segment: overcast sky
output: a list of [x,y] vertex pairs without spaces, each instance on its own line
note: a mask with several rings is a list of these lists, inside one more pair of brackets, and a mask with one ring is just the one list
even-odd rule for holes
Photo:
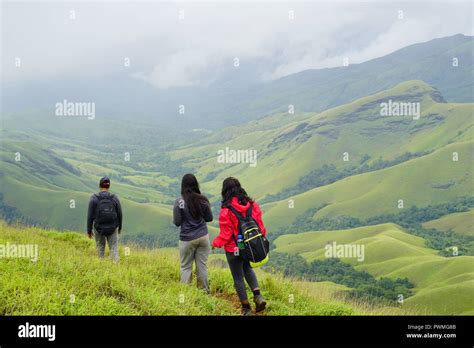
[[[350,63],[358,63],[387,54],[410,44],[427,41],[434,38],[458,34],[473,35],[472,1],[338,2],[256,2],[163,2],[65,2],[41,3],[27,1],[2,3],[2,82],[97,76],[121,73],[144,79],[157,88],[205,84],[217,78],[222,71],[243,67],[247,64],[254,66],[260,79],[274,79],[307,69],[341,66],[346,56]],[[21,58],[21,67],[15,67],[15,58]],[[123,66],[126,58],[130,58],[130,67]],[[239,67],[234,66],[238,57]]]

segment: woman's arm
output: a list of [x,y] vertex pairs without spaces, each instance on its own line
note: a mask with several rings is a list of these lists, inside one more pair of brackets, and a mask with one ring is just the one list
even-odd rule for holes
[[176,226],[180,226],[182,222],[182,210],[184,207],[184,203],[183,199],[180,198],[176,200],[173,209],[173,222]]
[[205,202],[204,213],[203,219],[204,217],[205,222],[209,222],[213,221],[213,216],[211,207],[209,202]]
[[232,238],[234,231],[234,227],[230,219],[229,214],[229,209],[223,207],[220,212],[219,219],[220,232],[218,236],[214,239],[212,245],[217,248],[219,248],[229,243]]

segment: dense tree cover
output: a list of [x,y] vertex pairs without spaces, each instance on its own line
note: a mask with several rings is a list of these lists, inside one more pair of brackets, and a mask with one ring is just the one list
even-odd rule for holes
[[156,234],[155,235],[143,233],[139,233],[131,235],[125,233],[121,238],[121,242],[125,244],[129,243],[137,245],[143,248],[173,247],[175,247],[178,245],[179,237],[179,231],[177,227],[169,226],[164,233]]
[[371,157],[367,154],[365,154],[358,165],[342,170],[338,170],[334,164],[324,164],[323,166],[312,171],[308,174],[300,178],[298,183],[294,187],[287,188],[276,194],[272,194],[268,195],[262,200],[262,204],[274,201],[282,200],[287,198],[307,191],[317,187],[325,186],[350,176],[378,170],[396,165],[409,160],[413,158],[422,156],[427,154],[427,152],[408,153],[408,152],[392,160],[383,160],[381,157],[375,160],[372,164],[367,164]]
[[208,173],[204,179],[203,182],[206,182],[214,180],[220,172],[221,171],[212,171]]
[[367,219],[366,224],[373,225],[389,219],[398,224],[406,227],[436,219],[449,214],[459,212],[465,212],[474,206],[474,197],[464,196],[466,197],[459,197],[449,202],[435,205],[429,205],[421,208],[413,206],[408,209],[401,209],[401,212],[397,214],[386,214]]
[[8,223],[20,223],[25,225],[34,226],[39,226],[35,221],[22,215],[20,211],[14,207],[10,206],[4,201],[4,197],[3,193],[0,193],[0,219],[4,220]]
[[395,305],[401,297],[406,298],[412,295],[411,290],[414,286],[407,278],[402,279],[398,278],[394,280],[389,278],[381,278],[377,280],[367,272],[363,271],[357,271],[352,265],[343,262],[336,258],[331,258],[323,260],[316,260],[310,263],[306,262],[304,258],[298,255],[293,255],[282,253],[272,252],[270,260],[263,268],[268,271],[277,271],[282,273],[286,276],[296,277],[303,280],[312,281],[330,281],[335,283],[344,285],[353,289],[347,292],[347,295],[354,298],[363,298],[378,301],[387,301]]
[[[298,217],[295,221],[288,229],[275,233],[271,237],[272,241],[282,234],[296,233],[308,231],[346,229],[392,222],[404,227],[407,232],[425,238],[427,246],[440,251],[440,255],[447,256],[470,255],[474,255],[474,237],[456,234],[452,231],[444,232],[433,229],[427,229],[422,227],[422,223],[439,218],[445,215],[458,212],[465,212],[474,206],[474,197],[460,197],[450,202],[436,205],[430,205],[421,208],[414,206],[403,210],[396,214],[386,214],[380,215],[363,220],[348,216],[339,216],[335,218],[321,218],[314,220],[313,217],[316,212],[324,207],[325,205],[310,209]],[[452,248],[454,247],[458,248],[456,252]]]

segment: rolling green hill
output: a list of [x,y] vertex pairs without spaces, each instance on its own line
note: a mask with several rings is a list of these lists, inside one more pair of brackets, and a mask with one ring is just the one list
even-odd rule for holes
[[[172,202],[178,193],[178,178],[187,171],[196,173],[213,202],[217,202],[222,180],[228,176],[237,176],[254,198],[260,200],[273,194],[277,196],[264,205],[267,223],[271,229],[281,231],[289,227],[297,217],[311,209],[323,206],[313,218],[347,215],[362,218],[380,214],[398,212],[397,201],[403,198],[405,207],[441,203],[466,194],[472,186],[472,104],[447,104],[437,90],[420,81],[408,81],[391,89],[321,113],[278,114],[240,126],[213,133],[187,146],[170,151],[158,146],[162,157],[156,158],[151,148],[141,146],[140,152],[132,145],[131,162],[123,161],[124,145],[89,143],[84,131],[77,139],[67,140],[69,128],[63,119],[58,130],[43,135],[40,127],[6,131],[1,147],[2,173],[8,179],[2,187],[4,204],[39,224],[83,231],[85,208],[89,195],[95,191],[98,178],[106,174],[111,176],[113,183],[112,190],[121,197],[130,217],[125,223],[131,238],[170,245],[176,242],[176,234],[170,222]],[[217,151],[226,147],[233,149],[254,149],[258,151],[257,165],[217,163]],[[420,119],[403,116],[380,116],[380,104],[389,100],[401,100],[420,104]],[[143,126],[128,125],[133,133],[143,131]],[[14,161],[15,152],[22,152],[22,162]],[[452,162],[452,152],[459,152],[459,162]],[[71,199],[76,199],[76,210],[68,208]],[[288,199],[294,200],[294,209],[288,209]],[[48,203],[39,209],[35,207],[44,199]],[[48,216],[45,211],[54,211],[54,219]],[[344,161],[343,153],[348,152],[348,161]],[[112,127],[108,132],[119,131]]]
[[441,231],[447,231],[451,230],[458,234],[465,235],[474,236],[474,209],[472,209],[467,212],[449,214],[441,218],[424,223],[422,227],[429,228],[435,228]]
[[435,250],[426,247],[422,238],[408,234],[395,224],[383,224],[346,230],[309,232],[292,235],[285,235],[278,238],[275,242],[277,252],[296,254],[300,255],[309,261],[320,259],[325,259],[325,245],[334,242],[341,244],[364,245],[364,261],[348,257],[340,257],[343,261],[351,264],[358,270],[364,270],[377,277],[402,278],[407,277],[415,286],[413,296],[407,298],[401,308],[412,309],[429,314],[471,314],[474,309],[474,300],[471,295],[474,290],[474,256],[461,256],[449,258],[438,256]]
[[[284,229],[308,209],[325,205],[312,217],[316,219],[324,217],[333,218],[344,215],[360,218],[366,218],[383,214],[396,213],[400,211],[399,200],[403,200],[404,208],[448,202],[454,198],[462,196],[472,191],[473,174],[473,165],[470,159],[473,151],[473,142],[451,144],[428,155],[413,159],[395,166],[376,171],[349,177],[326,186],[316,188],[293,197],[294,203],[294,209],[289,209],[288,200],[271,203],[265,206],[268,223],[272,229]],[[456,162],[451,161],[453,152],[457,152],[465,160]]]
[[[134,240],[151,246],[156,243],[163,245],[175,245],[177,240],[177,230],[172,224],[170,201],[171,197],[156,190],[114,180],[117,177],[114,170],[110,170],[106,161],[102,166],[98,157],[71,144],[76,159],[84,155],[96,162],[80,162],[65,157],[33,141],[22,141],[4,140],[0,147],[0,156],[2,163],[0,170],[2,181],[1,192],[3,205],[15,211],[16,216],[25,217],[28,223],[85,232],[88,201],[92,193],[98,191],[98,179],[103,175],[110,175],[113,183],[111,188],[112,192],[117,193],[127,214],[124,220],[124,238]],[[129,167],[125,169],[132,177],[136,171]],[[17,153],[21,154],[20,161],[14,160]],[[161,181],[167,180],[163,175]]]
[[[184,162],[184,166],[198,173],[209,181],[203,185],[207,191],[217,195],[222,179],[230,175],[237,176],[257,200],[293,187],[298,191],[299,181],[307,177],[316,170],[320,170],[326,166],[333,166],[334,176],[345,171],[350,175],[357,169],[367,165],[367,170],[383,161],[393,161],[408,153],[415,157],[434,151],[454,142],[462,142],[472,139],[472,104],[456,104],[446,103],[438,92],[422,81],[407,81],[388,90],[318,114],[275,115],[238,127],[233,127],[211,134],[201,141],[173,152],[172,159]],[[416,120],[406,116],[380,116],[380,104],[389,100],[402,100],[406,102],[420,103],[420,119]],[[253,149],[257,151],[257,166],[252,168],[248,163],[235,164],[217,163],[217,152],[226,148],[237,150]],[[300,193],[312,189],[310,185],[299,188]],[[349,157],[346,162],[343,157],[346,151]]]

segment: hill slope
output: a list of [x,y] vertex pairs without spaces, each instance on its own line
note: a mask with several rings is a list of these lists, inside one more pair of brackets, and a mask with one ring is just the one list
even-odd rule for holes
[[[233,127],[206,135],[203,140],[177,150],[172,153],[172,159],[184,163],[185,167],[197,172],[209,181],[202,186],[209,192],[218,195],[220,182],[227,176],[237,176],[256,199],[261,199],[271,194],[277,194],[292,187],[301,193],[312,188],[311,183],[317,181],[312,177],[347,175],[365,166],[367,171],[385,161],[387,166],[392,161],[402,161],[431,152],[451,143],[472,140],[472,104],[460,104],[446,103],[437,90],[421,81],[407,81],[382,92],[362,98],[351,103],[316,114],[312,113],[289,115],[278,114],[238,127]],[[407,116],[381,116],[381,103],[386,103],[390,100],[416,103],[420,104],[420,118],[415,120]],[[221,163],[217,161],[217,153],[227,148],[235,150],[244,150],[248,149],[257,151],[257,165],[253,168],[247,163]],[[303,187],[299,182],[302,178],[309,184]],[[349,156],[347,162],[342,155],[347,152]],[[398,160],[408,154],[407,158]]]
[[474,236],[474,209],[468,210],[470,211],[459,213],[455,213],[444,216],[441,218],[424,223],[422,227],[429,228],[435,228],[441,231],[447,231],[451,230],[458,234],[465,235]]
[[[315,217],[346,215],[361,217],[376,214],[397,212],[397,199],[404,199],[405,206],[435,204],[469,193],[472,168],[472,104],[446,103],[438,91],[421,81],[408,81],[387,90],[321,113],[277,114],[242,126],[208,134],[190,145],[176,149],[172,146],[159,152],[170,153],[170,157],[156,157],[153,147],[160,142],[155,139],[148,143],[149,131],[142,133],[143,127],[129,127],[140,142],[130,148],[121,144],[110,145],[85,135],[95,127],[82,125],[76,120],[58,120],[59,127],[53,131],[34,129],[7,131],[0,148],[1,174],[5,179],[0,190],[4,206],[40,225],[82,231],[85,226],[85,211],[89,195],[95,191],[98,177],[109,174],[113,183],[112,190],[120,196],[129,214],[125,222],[126,236],[149,244],[176,245],[177,233],[171,224],[171,204],[178,192],[178,178],[187,171],[196,173],[206,194],[210,194],[213,202],[218,200],[221,182],[226,176],[237,176],[253,197],[259,200],[275,195],[264,207],[270,228],[280,230],[288,227],[300,214],[325,204]],[[389,100],[420,103],[420,119],[403,116],[380,117],[380,104]],[[258,150],[258,165],[217,163],[217,151],[227,148]],[[76,140],[68,140],[73,124],[82,130]],[[127,163],[122,156],[125,151],[130,151],[132,160]],[[459,151],[459,162],[451,162],[453,151]],[[16,162],[13,158],[18,151],[22,154],[22,162]],[[294,199],[295,209],[288,209],[288,199]],[[75,199],[76,209],[69,209],[70,199]],[[349,152],[349,161],[343,161],[343,152]],[[45,116],[46,125],[51,125],[54,120]],[[119,130],[112,128],[108,133]],[[419,193],[419,187],[426,189]]]
[[[314,214],[313,220],[324,217],[333,218],[344,215],[363,219],[383,214],[395,214],[414,205],[420,207],[432,204],[446,203],[457,197],[463,196],[472,192],[473,175],[473,165],[470,159],[474,150],[474,142],[452,144],[425,156],[419,157],[391,167],[346,178],[329,185],[316,188],[290,198],[294,201],[294,208],[290,210],[287,199],[266,205],[266,217],[270,227],[276,230],[283,230],[305,212],[312,208],[324,206]],[[452,158],[454,151],[464,157],[463,161],[453,162]],[[399,199],[403,200],[403,207],[399,208]]]
[[[124,247],[120,248],[121,260],[117,265],[108,260],[99,260],[96,256],[94,242],[81,235],[71,232],[47,231],[35,228],[16,228],[0,223],[0,245],[37,244],[40,252],[37,262],[24,258],[0,258],[0,272],[2,279],[0,286],[0,315],[235,315],[239,314],[239,307],[229,270],[210,266],[211,296],[195,288],[179,283],[179,258],[175,249],[158,249],[146,251],[130,246],[130,256],[124,256]],[[269,303],[266,315],[348,315],[356,313],[349,304],[331,300],[315,298],[304,294],[289,281],[278,276],[260,274],[261,288]],[[287,300],[293,294],[294,302]]]
[[[112,183],[111,191],[118,195],[127,214],[124,223],[125,238],[142,242],[151,246],[155,243],[162,245],[175,245],[177,241],[177,229],[172,225],[171,196],[165,192],[170,184],[166,175],[155,178],[160,174],[152,171],[144,174],[127,163],[118,168],[120,162],[112,159],[113,151],[101,154],[71,142],[66,145],[59,142],[53,144],[43,142],[36,134],[31,134],[27,140],[6,138],[0,143],[0,178],[1,176],[0,199],[4,218],[13,220],[17,218],[30,224],[53,227],[66,230],[85,231],[88,202],[91,194],[98,191],[98,181],[101,176],[107,175],[111,177]],[[153,182],[151,187],[135,181],[148,179]],[[21,156],[17,162],[16,158],[17,153]]]
[[325,258],[325,245],[334,241],[339,244],[365,245],[365,256],[363,262],[353,258],[340,258],[345,262],[352,264],[357,270],[364,270],[377,277],[402,278],[407,277],[415,286],[415,294],[404,301],[402,308],[416,309],[429,314],[468,314],[474,312],[474,299],[472,295],[474,288],[474,256],[443,257],[438,256],[435,250],[426,247],[422,238],[408,234],[395,224],[384,224],[344,230],[309,232],[292,235],[285,235],[276,239],[275,243],[276,247],[274,251],[300,255],[309,261]]

